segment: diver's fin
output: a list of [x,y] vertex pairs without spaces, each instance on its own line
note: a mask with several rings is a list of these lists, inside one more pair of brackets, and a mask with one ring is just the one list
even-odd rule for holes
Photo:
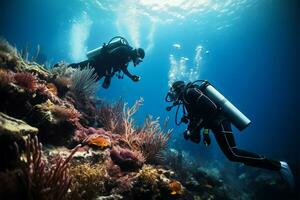
[[291,190],[292,191],[293,191],[295,186],[294,179],[292,172],[289,166],[286,162],[282,161],[280,161],[281,166],[280,171],[281,175],[283,178],[288,184]]

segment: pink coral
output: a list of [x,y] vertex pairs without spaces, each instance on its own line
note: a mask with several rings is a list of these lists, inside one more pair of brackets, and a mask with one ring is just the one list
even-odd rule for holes
[[100,107],[97,112],[97,116],[99,124],[107,130],[111,131],[116,134],[120,134],[124,132],[124,124],[122,123],[123,119],[123,112],[124,102],[121,100],[120,100],[113,104],[109,104],[102,102],[100,105]]
[[118,148],[113,148],[110,153],[111,158],[115,164],[116,164],[124,171],[134,171],[141,168],[144,162],[144,158],[141,152],[137,151],[132,151],[128,149]]
[[35,92],[37,88],[37,78],[30,73],[26,72],[18,72],[20,73],[16,73],[14,76],[15,83],[21,87],[29,91],[30,92]]
[[29,195],[38,199],[56,200],[65,199],[66,195],[71,183],[71,180],[67,172],[68,164],[71,159],[80,146],[78,146],[72,150],[69,156],[65,160],[59,157],[55,161],[54,166],[49,166],[49,163],[43,157],[42,145],[38,141],[37,136],[33,139],[28,139],[26,142],[26,149],[25,154],[27,162],[24,166],[24,170],[28,177],[28,191]]

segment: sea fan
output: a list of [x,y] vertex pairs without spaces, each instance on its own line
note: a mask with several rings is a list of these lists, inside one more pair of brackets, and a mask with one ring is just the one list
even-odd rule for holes
[[95,72],[94,73],[94,69],[88,66],[89,67],[87,67],[83,69],[76,69],[73,74],[71,78],[72,82],[71,88],[70,88],[73,93],[75,94],[76,98],[80,99],[84,99],[95,95],[96,91],[98,87],[97,80],[97,76]]

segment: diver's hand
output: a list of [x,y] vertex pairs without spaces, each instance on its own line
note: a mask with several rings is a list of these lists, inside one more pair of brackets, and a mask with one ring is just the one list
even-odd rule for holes
[[209,146],[211,144],[211,140],[209,134],[209,130],[208,129],[204,129],[203,134],[203,142],[205,146]]
[[187,140],[189,139],[191,134],[189,130],[185,130],[183,133],[184,139]]
[[141,78],[139,76],[133,75],[131,79],[135,82],[138,82]]

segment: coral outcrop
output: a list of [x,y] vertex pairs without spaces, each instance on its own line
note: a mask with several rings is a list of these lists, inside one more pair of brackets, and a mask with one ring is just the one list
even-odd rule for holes
[[0,134],[4,134],[4,133],[13,135],[17,137],[22,137],[28,135],[35,135],[38,133],[38,129],[29,125],[25,122],[21,120],[11,117],[1,112],[0,113]]
[[[58,64],[50,70],[28,59],[23,59],[22,55],[5,40],[0,40],[0,124],[1,162],[0,176],[7,184],[0,184],[0,199],[16,199],[20,198],[13,191],[20,191],[24,199],[122,199],[142,198],[144,194],[150,198],[156,196],[155,189],[150,189],[150,193],[142,192],[144,187],[155,188],[162,193],[161,198],[174,194],[181,195],[182,186],[178,181],[169,179],[160,170],[149,164],[160,163],[161,151],[165,149],[172,132],[160,127],[158,120],[148,117],[140,128],[136,125],[133,116],[143,103],[143,99],[138,100],[131,108],[121,100],[113,104],[106,103],[98,99],[95,95],[98,85],[95,74],[92,68],[80,69],[71,68],[65,63]],[[145,165],[158,175],[154,182],[147,182]]]

